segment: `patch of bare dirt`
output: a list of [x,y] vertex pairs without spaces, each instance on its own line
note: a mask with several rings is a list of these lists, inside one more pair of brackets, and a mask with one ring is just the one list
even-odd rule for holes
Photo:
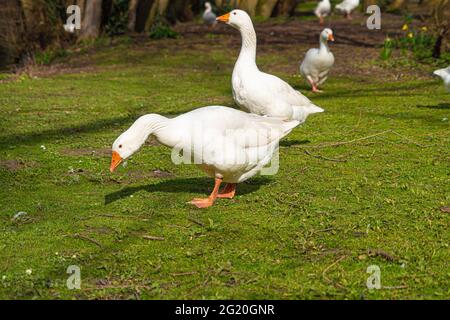
[[126,180],[132,181],[136,181],[143,180],[151,178],[171,178],[175,176],[172,173],[164,171],[158,170],[151,171],[137,170],[130,170],[125,174]]
[[22,160],[0,160],[0,167],[1,167],[13,172],[23,169],[27,168],[28,167],[32,167],[36,166],[36,163],[34,162],[26,162]]

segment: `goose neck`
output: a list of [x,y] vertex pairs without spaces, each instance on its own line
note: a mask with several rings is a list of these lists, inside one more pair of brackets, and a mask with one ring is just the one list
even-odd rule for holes
[[240,31],[242,39],[242,44],[240,54],[238,58],[238,63],[244,63],[248,66],[252,66],[256,67],[256,51],[257,43],[256,34],[253,26],[249,26],[245,25],[245,26],[241,27]]
[[329,51],[329,49],[327,41],[326,41],[321,38],[320,41],[320,50],[319,48],[320,53],[330,52]]
[[164,128],[168,126],[170,119],[157,114],[149,114],[141,117],[138,121],[137,126],[133,129],[135,129],[136,134],[141,136],[140,140],[144,143],[151,134],[157,137],[160,135]]

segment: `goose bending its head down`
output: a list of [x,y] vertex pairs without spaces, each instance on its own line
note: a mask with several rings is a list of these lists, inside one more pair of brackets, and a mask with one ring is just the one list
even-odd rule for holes
[[325,82],[328,77],[328,74],[335,61],[333,53],[329,50],[328,41],[334,41],[333,31],[329,28],[325,28],[320,35],[320,48],[309,49],[306,54],[304,59],[300,66],[300,72],[303,77],[310,83],[313,92],[320,92],[317,87]]
[[439,69],[434,71],[433,74],[438,76],[441,77],[444,82],[444,84],[448,91],[450,92],[450,66],[446,67],[448,68]]
[[[116,139],[112,146],[112,159],[109,171],[113,172],[122,161],[128,158],[140,149],[150,135],[154,136],[161,144],[172,148],[172,160],[178,163],[183,162],[179,156],[181,150],[188,157],[182,158],[189,163],[194,162],[208,175],[215,179],[214,189],[209,197],[204,199],[193,199],[190,203],[200,208],[212,206],[217,198],[233,198],[237,184],[246,180],[255,175],[271,162],[273,154],[277,151],[279,141],[298,125],[298,121],[284,121],[277,119],[259,116],[223,106],[209,106],[194,110],[171,119],[155,114],[144,115],[135,121],[133,125]],[[219,192],[221,182],[227,183],[223,190]]]
[[210,2],[206,2],[205,5],[205,10],[202,17],[205,23],[209,26],[215,26],[216,22],[217,24],[216,18],[216,14],[212,11],[212,7]]
[[310,114],[319,112],[323,112],[323,109],[315,105],[306,97],[294,89],[286,82],[275,76],[260,71],[256,64],[256,48],[257,42],[256,35],[251,18],[244,10],[234,10],[217,18],[217,20],[225,23],[239,30],[242,38],[242,44],[239,56],[233,70],[232,79],[232,89],[235,102],[242,108],[250,112],[255,114],[283,119],[292,119],[297,120],[303,123]]
[[319,2],[314,12],[314,13],[320,20],[320,24],[323,24],[324,22],[324,17],[330,15],[331,11],[331,5],[330,0],[323,0]]
[[348,19],[352,19],[351,15],[352,11],[356,9],[359,5],[359,0],[345,0],[338,4],[337,4],[335,8],[340,11],[344,13],[344,16]]

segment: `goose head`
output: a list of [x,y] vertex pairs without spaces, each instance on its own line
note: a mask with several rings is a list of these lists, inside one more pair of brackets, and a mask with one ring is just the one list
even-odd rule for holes
[[434,71],[433,74],[442,78],[444,78],[448,75],[450,74],[450,65],[448,68],[440,69]]
[[205,2],[205,5],[204,5],[206,9],[206,11],[208,11],[212,9],[211,3],[209,2]]
[[142,116],[135,121],[132,126],[120,135],[114,142],[112,146],[112,155],[110,167],[110,171],[112,172],[116,169],[119,164],[125,160],[130,157],[140,149],[147,139],[153,130],[151,125],[156,119],[156,115],[151,114]]
[[237,9],[218,17],[216,20],[219,21],[223,22],[239,30],[240,30],[245,27],[252,26],[252,21],[250,17],[246,12],[242,10]]
[[326,28],[321,32],[320,36],[320,40],[324,42],[333,41],[334,41],[334,37],[332,29]]

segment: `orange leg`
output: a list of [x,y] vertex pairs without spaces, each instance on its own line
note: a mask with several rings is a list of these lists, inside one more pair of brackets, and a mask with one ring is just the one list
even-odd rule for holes
[[323,92],[317,88],[317,86],[314,82],[314,81],[309,78],[308,77],[308,82],[309,82],[312,88],[312,92],[316,93],[321,92]]
[[219,188],[222,181],[222,179],[216,178],[214,188],[212,192],[208,198],[195,198],[189,202],[187,202],[194,205],[198,208],[204,208],[209,207],[213,205],[218,195]]
[[323,25],[324,24],[324,20],[323,16],[320,16],[319,20],[320,18],[320,25]]
[[234,197],[236,189],[236,184],[234,183],[228,183],[224,188],[217,196],[217,198],[224,198],[231,199]]

